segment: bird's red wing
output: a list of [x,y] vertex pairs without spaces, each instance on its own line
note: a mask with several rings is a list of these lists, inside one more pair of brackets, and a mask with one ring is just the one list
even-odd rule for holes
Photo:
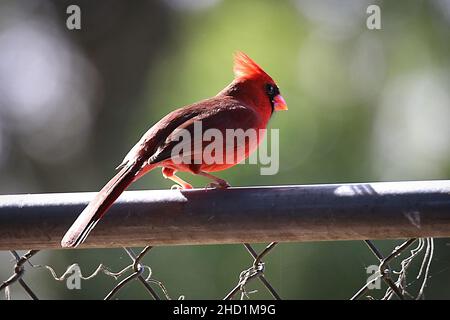
[[[224,149],[226,142],[226,129],[234,130],[241,129],[246,132],[249,129],[258,129],[260,122],[260,115],[251,108],[243,106],[233,100],[227,105],[220,105],[196,116],[183,123],[174,130],[159,147],[149,163],[154,164],[173,158],[173,150],[176,145],[178,150],[188,150],[189,154],[177,155],[183,158],[192,158],[196,156],[196,152],[202,152],[210,142],[202,140],[203,134],[209,129],[216,129],[220,132],[224,140]],[[181,130],[186,130],[193,140],[187,141],[180,139]],[[194,147],[194,139],[202,139],[201,147],[198,151]],[[198,127],[201,123],[201,130],[196,132]],[[178,144],[186,144],[184,146]],[[197,128],[195,124],[197,121]],[[201,135],[198,135],[199,131]]]

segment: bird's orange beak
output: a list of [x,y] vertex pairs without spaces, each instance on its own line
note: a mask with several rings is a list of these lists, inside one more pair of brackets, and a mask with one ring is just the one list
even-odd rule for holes
[[274,110],[277,111],[288,110],[287,104],[286,103],[283,97],[280,94],[276,96],[275,97],[273,101],[274,101]]

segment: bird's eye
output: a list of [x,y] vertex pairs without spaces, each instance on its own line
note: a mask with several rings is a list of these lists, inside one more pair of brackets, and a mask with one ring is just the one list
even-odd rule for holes
[[275,94],[275,87],[271,84],[267,84],[266,86],[266,90],[267,94],[271,97]]

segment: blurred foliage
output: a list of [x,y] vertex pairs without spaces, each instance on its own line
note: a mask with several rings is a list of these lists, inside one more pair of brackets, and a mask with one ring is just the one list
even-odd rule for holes
[[[89,191],[100,189],[128,150],[151,125],[174,108],[214,95],[232,80],[232,52],[241,50],[249,54],[276,80],[289,106],[289,112],[276,114],[269,126],[280,129],[280,172],[274,176],[261,176],[257,165],[238,166],[219,174],[235,186],[427,179],[448,179],[450,175],[450,40],[450,2],[445,0],[425,1],[281,1],[259,0],[243,1],[195,0],[137,1],[5,1],[0,2],[0,162],[2,193]],[[284,298],[349,298],[368,277],[364,268],[376,262],[362,242],[282,244],[267,258],[266,275]],[[250,258],[240,245],[159,247],[152,251],[144,261],[152,267],[154,277],[165,284],[173,298],[221,298],[235,285],[240,271],[249,266]],[[61,274],[70,263],[79,262],[87,274],[102,262],[115,271],[130,263],[122,250],[53,251],[36,257],[36,262],[52,264]],[[29,273],[33,289],[49,298],[100,298],[113,286],[111,279],[102,276],[82,283],[84,291],[69,292],[62,283],[56,283],[43,271]],[[438,240],[426,298],[450,298],[450,281],[448,240]],[[78,4],[82,11],[82,30],[70,31],[65,28],[66,9],[69,4]],[[156,169],[131,188],[168,188],[171,184]],[[382,30],[367,30],[366,25],[366,7],[373,2],[381,6]],[[137,282],[122,292],[120,298],[148,297]],[[8,254],[0,253],[0,279],[5,279],[11,271]],[[204,186],[205,179],[181,174],[198,186]],[[389,252],[395,242],[383,241],[381,246]],[[253,297],[269,298],[263,289]],[[261,289],[255,281],[253,288]]]

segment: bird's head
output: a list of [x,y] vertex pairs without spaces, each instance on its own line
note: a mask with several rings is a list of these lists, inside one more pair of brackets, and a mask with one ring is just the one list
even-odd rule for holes
[[244,53],[239,51],[235,53],[234,66],[233,70],[235,75],[234,83],[240,88],[240,95],[247,100],[251,100],[257,107],[270,110],[270,112],[276,111],[287,110],[287,105],[283,97],[281,96],[280,91],[274,80],[255,62],[247,55]]

